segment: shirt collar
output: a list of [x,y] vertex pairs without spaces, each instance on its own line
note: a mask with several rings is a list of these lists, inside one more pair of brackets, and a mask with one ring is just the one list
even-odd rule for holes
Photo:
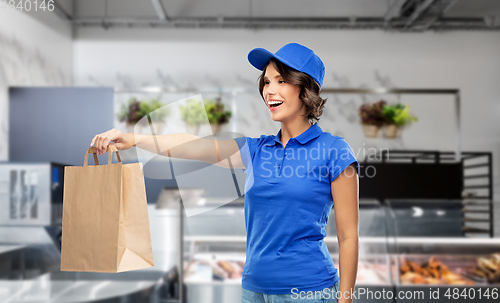
[[[304,144],[317,137],[323,133],[323,132],[318,123],[314,123],[316,124],[311,125],[308,129],[301,134],[295,138],[299,143]],[[275,145],[277,143],[281,143],[280,140],[281,129],[280,129],[274,139],[274,141],[267,144],[265,145],[271,146]]]

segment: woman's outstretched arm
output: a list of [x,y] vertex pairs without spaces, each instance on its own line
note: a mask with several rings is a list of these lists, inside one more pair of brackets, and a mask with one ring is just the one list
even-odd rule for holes
[[124,133],[115,129],[114,129],[95,135],[89,146],[95,146],[100,156],[107,151],[108,145],[113,145],[120,150],[125,150],[134,146],[163,156],[193,160],[197,160],[216,165],[221,167],[230,168],[229,159],[233,168],[244,168],[240,153],[239,148],[235,140],[231,139],[227,140],[214,140],[202,138],[196,136],[188,133],[180,133],[156,136],[131,133]]
[[352,298],[348,297],[353,293],[357,274],[358,264],[358,225],[359,219],[358,178],[357,170],[355,164],[350,164],[331,184],[333,202],[339,247],[339,267],[340,281],[339,290],[342,294],[338,303],[345,303],[352,302]]

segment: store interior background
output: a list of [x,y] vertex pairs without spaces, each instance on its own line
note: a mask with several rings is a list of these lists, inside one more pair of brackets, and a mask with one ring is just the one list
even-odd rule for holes
[[[231,29],[112,28],[73,26],[54,13],[2,12],[0,37],[2,68],[0,72],[0,103],[2,110],[0,142],[0,159],[8,160],[8,144],[7,87],[12,86],[101,86],[130,89],[174,85],[178,87],[255,88],[258,71],[249,64],[246,58],[249,50],[259,46],[274,51],[293,40],[313,49],[324,61],[326,68],[324,88],[348,87],[355,88],[459,88],[461,93],[461,147],[463,151],[492,151],[495,159],[500,151],[499,120],[500,108],[498,83],[500,62],[498,58],[500,40],[497,31],[454,31],[413,33],[387,32],[379,30],[333,30],[317,29],[285,30],[259,29],[253,30]],[[399,103],[408,103],[420,120],[405,131],[401,140],[387,140],[378,146],[406,149],[455,150],[454,104],[452,96],[426,96],[400,95]],[[363,149],[375,145],[364,137],[357,116],[357,107],[364,102],[374,102],[383,98],[389,102],[399,102],[396,96],[361,95],[341,96],[330,95],[320,124],[325,131],[346,137],[358,156],[363,156]],[[237,102],[240,109],[235,121],[223,126],[223,130],[236,132],[256,138],[262,134],[276,134],[281,125],[273,122],[258,95],[244,95]],[[154,7],[147,1],[61,1],[62,7],[81,16],[102,16],[107,2],[109,17],[123,17],[132,12],[137,16],[155,16]],[[188,8],[175,4],[168,10],[173,16],[185,11],[191,16],[202,12],[242,14],[249,7],[237,6],[232,8],[199,3]],[[340,15],[377,11],[381,13],[388,8],[379,3],[361,9],[361,0],[355,6],[338,6]],[[287,10],[255,1],[252,7],[253,14],[286,16]],[[500,189],[498,178],[500,163],[494,160],[494,195],[498,196]],[[116,119],[113,124],[124,131],[123,126]],[[486,6],[477,4],[478,15]]]
[[[477,1],[477,6],[469,6],[470,15],[482,15],[487,4],[492,6],[490,12],[497,30],[458,30],[438,32],[392,32],[380,30],[286,29],[258,29],[118,27],[77,26],[52,12],[32,12],[0,11],[0,161],[9,161],[8,131],[9,119],[18,118],[8,116],[8,87],[111,87],[117,89],[133,89],[168,86],[207,88],[255,88],[255,94],[245,94],[237,98],[237,116],[222,129],[257,138],[262,134],[277,134],[280,124],[273,122],[256,89],[259,72],[249,64],[246,55],[254,47],[262,47],[274,52],[286,43],[296,42],[312,48],[322,59],[327,69],[323,87],[378,88],[459,88],[461,95],[461,151],[491,151],[493,155],[493,197],[500,197],[500,55],[500,6],[491,5],[492,1]],[[404,131],[402,138],[395,140],[379,138],[370,140],[365,138],[357,114],[358,107],[364,102],[375,102],[383,98],[389,102],[398,102],[397,96],[361,95],[336,96],[330,95],[319,123],[323,130],[345,137],[355,152],[362,153],[363,148],[374,146],[404,149],[454,151],[456,139],[455,134],[453,97],[449,96],[421,96],[401,95],[399,101],[409,105],[419,121]],[[170,15],[249,15],[249,4],[254,15],[269,16],[284,16],[302,13],[317,17],[324,13],[315,6],[327,5],[332,15],[337,9],[341,15],[363,14],[363,10],[385,12],[390,1],[354,1],[356,5],[336,7],[324,1],[315,1],[315,5],[309,7],[302,1],[295,1],[297,6],[272,4],[267,1],[252,1],[239,4],[220,1],[212,5],[210,1],[197,1],[187,4],[177,1],[170,5],[164,2]],[[87,0],[83,1],[57,1],[66,11],[81,17],[94,16],[123,17],[133,14],[139,17],[155,17],[156,12],[150,1],[122,1]],[[495,223],[500,216],[500,202],[495,202]],[[121,130],[126,130],[115,118],[112,125]],[[495,224],[495,237],[500,237],[500,224]],[[87,144],[92,138],[79,138]],[[456,5],[468,5],[465,0]]]

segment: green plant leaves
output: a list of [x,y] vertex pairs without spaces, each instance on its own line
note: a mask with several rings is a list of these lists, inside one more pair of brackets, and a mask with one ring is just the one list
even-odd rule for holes
[[[194,99],[188,99],[185,106],[180,106],[181,117],[188,125],[192,126],[206,122],[205,111],[210,123],[219,124],[227,123],[232,115],[231,111],[225,110],[225,105],[212,99],[207,99],[204,105],[202,105]],[[144,117],[149,114],[152,121],[161,121],[171,115],[171,111],[170,107],[161,102],[159,97],[148,100],[140,101],[135,97],[131,97],[126,104],[122,104],[119,113],[116,115],[120,122],[135,124]]]
[[359,115],[361,119],[362,124],[371,125],[381,126],[386,122],[383,110],[384,106],[387,103],[383,100],[380,101],[372,104],[366,103],[368,104],[362,104],[359,109]]
[[401,127],[412,122],[418,121],[418,118],[412,115],[411,116],[409,105],[395,104],[391,105],[386,103],[386,101],[382,100],[372,104],[364,104],[360,106],[359,111],[359,115],[361,119],[362,124],[381,126],[385,124],[394,124],[399,127]]
[[207,99],[205,103],[205,109],[210,123],[217,124],[223,124],[228,122],[230,117],[231,117],[232,113],[231,111],[226,111],[225,109],[225,105],[214,100],[212,99]]
[[203,123],[206,119],[204,113],[205,110],[203,105],[200,104],[200,103],[193,99],[188,99],[185,106],[180,106],[181,115],[181,119],[189,125],[192,126]]
[[152,121],[160,121],[170,116],[171,112],[169,107],[162,103],[159,99],[159,97],[148,101],[140,101],[135,97],[131,97],[127,104],[122,104],[121,108],[117,116],[120,122],[126,122],[132,124],[134,124],[141,120],[144,117],[149,114]]
[[399,104],[395,105],[384,105],[384,115],[386,118],[386,124],[395,124],[399,127],[401,127],[412,122],[418,121],[418,118],[412,115],[411,116],[409,105],[407,104],[405,105]]
[[186,105],[181,107],[181,117],[188,125],[193,126],[205,122],[205,115],[203,115],[203,109],[207,116],[210,123],[216,124],[220,124],[227,123],[232,114],[231,111],[226,111],[224,108],[224,104],[216,102],[212,99],[207,99],[203,106],[195,100],[190,99],[186,101]]

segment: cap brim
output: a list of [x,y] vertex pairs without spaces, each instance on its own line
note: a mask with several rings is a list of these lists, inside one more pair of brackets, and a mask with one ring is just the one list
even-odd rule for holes
[[248,61],[256,68],[262,71],[269,60],[269,59],[274,58],[281,62],[282,63],[293,69],[298,70],[297,68],[296,68],[286,60],[272,53],[265,49],[261,48],[256,48],[252,50],[251,50],[248,55]]
[[252,66],[262,71],[267,62],[272,58],[276,56],[275,55],[267,50],[262,48],[256,48],[252,50],[251,50],[248,55],[248,60]]

